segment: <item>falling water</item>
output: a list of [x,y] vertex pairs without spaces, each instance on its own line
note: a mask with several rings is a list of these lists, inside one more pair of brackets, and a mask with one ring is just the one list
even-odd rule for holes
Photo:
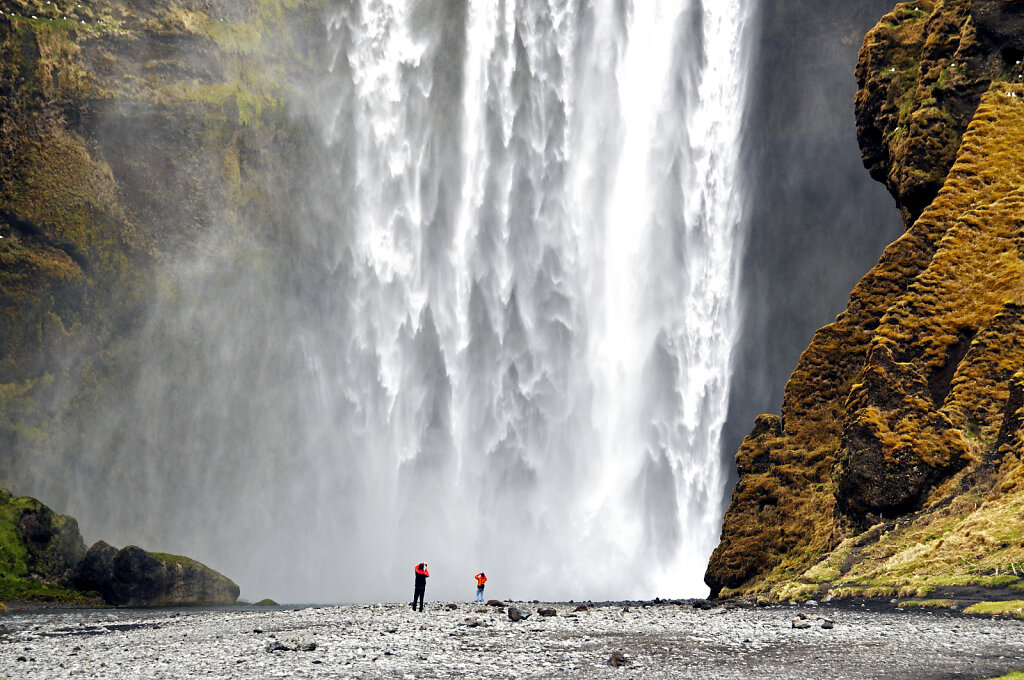
[[[702,595],[702,571],[717,540],[724,481],[719,448],[738,321],[737,272],[743,241],[737,167],[744,88],[747,0],[590,0],[510,0],[410,3],[403,0],[341,2],[327,19],[334,58],[304,104],[321,126],[327,158],[284,255],[254,243],[219,249],[170,273],[177,284],[136,341],[141,363],[111,414],[83,436],[76,465],[83,480],[69,503],[82,522],[113,542],[150,540],[152,547],[191,553],[239,580],[245,595],[298,602],[408,598],[412,564],[426,560],[433,568],[428,597],[468,598],[476,571],[488,572],[490,593],[501,597],[579,599]],[[96,504],[98,488],[120,488],[117,504]]]

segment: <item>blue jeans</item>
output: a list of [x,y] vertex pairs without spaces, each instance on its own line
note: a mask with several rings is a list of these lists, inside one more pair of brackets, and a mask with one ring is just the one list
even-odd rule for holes
[[476,601],[482,603],[483,601],[484,586],[478,586],[476,596]]

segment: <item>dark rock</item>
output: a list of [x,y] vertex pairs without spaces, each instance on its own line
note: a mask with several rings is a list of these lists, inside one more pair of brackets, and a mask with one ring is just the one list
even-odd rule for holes
[[[874,524],[879,517],[892,517],[918,509],[932,488],[963,468],[968,460],[967,448],[960,431],[955,428],[948,417],[937,409],[929,394],[928,384],[912,363],[896,362],[888,346],[879,344],[871,352],[860,383],[851,388],[835,474],[837,507],[843,512],[856,520]],[[913,433],[913,437],[898,436],[908,432]]]
[[118,551],[102,540],[91,547],[79,566],[75,580],[76,587],[85,590],[94,590],[109,604],[117,606],[152,606],[234,604],[240,589],[231,580],[202,564],[184,557],[148,552],[135,546],[130,546]]
[[491,599],[486,602],[486,606],[497,607],[504,607],[506,606],[504,602],[499,600]]
[[75,588],[85,591],[96,591],[105,602],[112,603],[114,598],[113,587],[113,559],[117,552],[117,549],[103,541],[99,541],[91,546],[78,567],[74,581]]
[[1019,0],[971,0],[971,15],[980,37],[988,48],[999,53],[1006,66],[1013,66],[1024,57],[1024,3]]
[[458,609],[457,605],[453,603],[448,603],[445,607],[446,609],[450,611],[454,611]]
[[579,612],[585,612],[589,611],[589,608],[585,605],[580,604],[573,611],[578,613]]
[[829,630],[834,628],[834,622],[831,620],[826,618],[821,620],[821,628]]
[[273,640],[275,641],[268,642],[265,648],[266,652],[271,653],[278,651],[292,651],[291,648],[284,644],[279,641]]
[[254,606],[279,606],[277,602],[269,598],[264,598],[259,601],[254,603]]
[[556,609],[552,608],[538,608],[537,613],[544,617],[552,617],[557,615]]
[[469,627],[478,627],[482,625],[482,621],[477,617],[470,617],[465,620],[465,624]]
[[613,667],[618,668],[629,664],[630,660],[620,651],[617,651],[612,653],[608,663]]
[[531,615],[531,613],[525,610],[522,610],[516,607],[512,606],[508,608],[508,616],[513,622],[517,622],[528,619]]
[[692,603],[692,608],[699,610],[710,610],[714,608],[714,604],[708,600],[704,599],[696,600]]

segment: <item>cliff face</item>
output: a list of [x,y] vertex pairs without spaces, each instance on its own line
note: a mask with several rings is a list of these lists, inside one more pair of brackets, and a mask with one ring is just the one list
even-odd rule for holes
[[857,124],[865,165],[894,194],[909,227],[852,291],[848,307],[833,323],[819,330],[787,383],[781,416],[761,416],[736,455],[739,478],[705,579],[715,594],[769,592],[776,598],[808,596],[843,582],[845,592],[919,593],[944,585],[1017,585],[1024,556],[1024,495],[1020,441],[1024,306],[1021,220],[1024,192],[1024,89],[1016,24],[1024,15],[1024,2],[948,1],[901,3],[866,36],[858,67]]
[[[284,95],[296,71],[306,69],[314,56],[306,52],[308,41],[294,37],[325,31],[317,3],[274,0],[247,2],[188,0],[159,2],[0,0],[0,361],[0,478],[9,478],[18,467],[17,456],[45,455],[44,440],[56,419],[84,416],[106,379],[117,370],[118,339],[142,319],[141,310],[172,283],[159,279],[160,263],[173,258],[188,259],[196,248],[211,247],[205,236],[216,224],[219,238],[252,240],[256,251],[273,243],[283,219],[295,207],[283,187],[269,180],[272,168],[286,168],[301,180],[312,133],[285,110]],[[70,394],[67,384],[85,385]]]

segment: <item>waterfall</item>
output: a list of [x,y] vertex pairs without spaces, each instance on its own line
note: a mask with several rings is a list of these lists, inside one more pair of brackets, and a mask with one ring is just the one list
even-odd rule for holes
[[[238,580],[245,596],[292,601],[402,600],[410,595],[413,564],[431,564],[427,599],[472,597],[475,573],[486,570],[494,597],[564,599],[703,596],[702,572],[718,538],[725,479],[718,443],[728,400],[731,354],[739,326],[738,275],[743,239],[738,165],[750,0],[446,0],[352,0],[339,3],[327,16],[332,59],[303,102],[322,132],[326,161],[282,254],[253,243],[212,250],[208,261],[177,266],[174,292],[156,308],[137,343],[141,367],[110,416],[82,437],[78,468],[122,490],[118,507],[96,508],[97,484],[82,481],[68,508],[112,542],[149,539],[154,547],[194,554]],[[158,510],[140,518],[140,505]]]

